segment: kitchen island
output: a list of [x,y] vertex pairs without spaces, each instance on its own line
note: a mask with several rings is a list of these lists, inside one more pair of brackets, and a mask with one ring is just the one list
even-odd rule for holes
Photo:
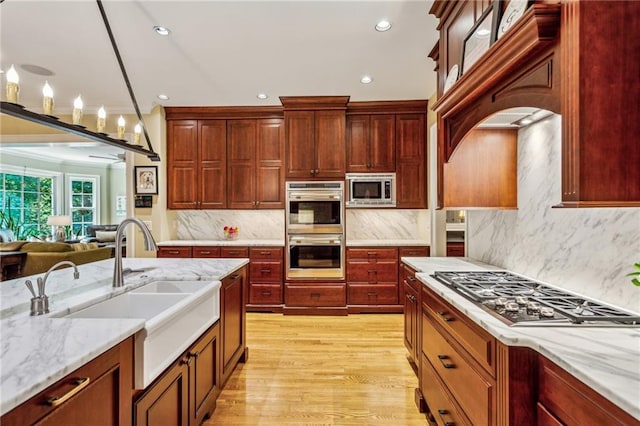
[[[56,270],[50,274],[45,291],[49,297],[50,315],[29,316],[30,293],[24,285],[25,279],[6,281],[0,285],[0,331],[2,335],[1,364],[0,410],[3,415],[65,376],[108,350],[115,345],[143,330],[146,321],[139,319],[106,319],[64,318],[64,314],[110,299],[156,280],[181,281],[223,281],[248,264],[248,259],[180,259],[124,258],[123,267],[134,270],[125,276],[125,287],[115,289],[111,286],[115,260],[109,259],[79,266],[80,278],[73,281],[71,269]],[[216,312],[212,312],[210,322],[217,322]]]
[[[568,324],[561,326],[546,325],[510,326],[431,276],[434,271],[477,271],[500,270],[494,266],[464,258],[402,258],[403,263],[416,271],[415,276],[423,286],[422,296],[443,301],[461,314],[460,320],[474,323],[482,334],[487,332],[486,336],[497,339],[496,345],[505,348],[529,348],[532,355],[527,355],[529,361],[540,356],[551,362],[636,419],[640,419],[640,336],[639,326],[619,326],[613,324],[598,326],[590,325]],[[500,364],[500,349],[487,349],[493,358],[486,361],[492,366],[486,370],[495,375],[498,386],[498,400],[500,396],[501,375],[507,374]],[[436,324],[433,328],[423,319],[422,338],[435,336],[433,330],[440,331],[448,326],[441,327],[436,318]],[[546,364],[541,362],[538,372],[534,366],[529,373],[522,370],[520,380],[526,380],[528,373],[535,379],[546,372]],[[530,383],[533,392],[542,391],[543,384]],[[422,352],[428,351],[427,346],[434,342],[421,342]],[[443,319],[456,322],[455,314],[447,315]],[[422,310],[428,309],[423,298]],[[428,362],[426,356],[422,355],[422,363]],[[538,418],[542,404],[538,401]],[[434,323],[427,312],[428,323]]]

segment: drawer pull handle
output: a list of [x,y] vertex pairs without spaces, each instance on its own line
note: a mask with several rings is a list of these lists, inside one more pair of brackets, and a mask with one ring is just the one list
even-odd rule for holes
[[175,255],[180,254],[180,251],[176,250],[172,250],[168,251],[169,254],[173,254]]
[[231,280],[235,281],[236,280],[240,277],[240,274],[235,274],[230,277],[231,279]]
[[370,256],[376,256],[379,254],[375,252],[367,252],[367,255]]
[[449,362],[446,361],[449,360],[449,357],[445,355],[438,355],[438,358],[441,363],[444,367],[444,368],[449,369],[455,368],[455,366],[453,363]]
[[208,255],[211,254],[211,251],[200,251],[201,255],[202,254]]
[[446,316],[446,312],[442,311],[440,311],[439,310],[438,315],[440,315],[445,322],[449,322],[453,321],[453,318]]
[[417,300],[415,296],[407,294],[407,297],[410,301],[415,303]]
[[310,293],[310,296],[313,298],[318,298],[320,297],[320,293]]
[[269,291],[262,291],[261,294],[263,296],[271,296],[272,293]]
[[413,277],[413,276],[409,276],[408,275],[407,280],[413,282],[417,280]]
[[446,420],[444,417],[444,416],[448,414],[447,410],[439,409],[438,410],[438,414],[440,417],[444,425],[445,426],[454,426],[455,424],[454,422]]
[[260,271],[261,273],[266,274],[271,273],[271,269],[261,269]]
[[260,254],[263,255],[271,255],[271,251],[260,251]]
[[46,403],[50,406],[58,406],[62,404],[80,392],[80,391],[90,384],[90,377],[84,377],[82,378],[74,379],[73,382],[76,386],[64,395],[60,397],[53,397],[48,399]]
[[368,297],[377,297],[377,293],[373,292],[368,292],[367,295],[368,293]]

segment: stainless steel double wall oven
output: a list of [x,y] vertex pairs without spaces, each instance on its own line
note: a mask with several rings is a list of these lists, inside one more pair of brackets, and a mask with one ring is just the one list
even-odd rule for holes
[[344,185],[342,181],[308,181],[306,182],[287,182],[286,187],[287,198],[286,209],[287,253],[287,279],[313,280],[318,279],[344,279]]

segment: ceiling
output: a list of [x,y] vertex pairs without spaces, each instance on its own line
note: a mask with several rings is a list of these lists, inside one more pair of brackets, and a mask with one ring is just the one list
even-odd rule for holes
[[[351,101],[428,99],[436,90],[435,64],[426,56],[438,40],[437,19],[428,13],[433,0],[355,1],[331,0],[247,1],[103,0],[103,5],[141,111],[148,114],[155,105],[170,106],[280,105],[278,96],[331,95],[349,95]],[[13,63],[20,77],[19,103],[35,112],[42,112],[42,87],[46,79],[53,88],[57,114],[71,113],[73,98],[82,95],[85,114],[93,114],[103,104],[108,114],[133,113],[134,109],[96,2],[91,0],[60,1],[0,0],[0,69],[5,72]],[[82,155],[80,145],[57,146],[54,156],[85,156],[96,153],[89,144]],[[391,21],[391,30],[379,33],[374,27],[382,18]],[[170,36],[160,36],[153,29],[157,24],[171,29]],[[104,147],[100,155],[121,152],[116,148]],[[373,77],[369,85],[359,81],[364,74]],[[266,100],[257,99],[257,93],[269,94]],[[518,119],[509,115],[503,121],[509,123]],[[158,94],[167,94],[169,100],[159,100]]]
[[[333,1],[327,0],[305,1],[126,1],[104,0],[103,4],[141,111],[148,112],[155,106],[280,105],[278,96],[349,95],[353,101],[405,99],[426,99],[435,92],[434,62],[426,56],[437,41],[436,18],[428,13],[431,1]],[[95,1],[40,1],[6,0],[0,5],[1,69],[5,71],[14,63],[20,77],[20,103],[37,112],[42,108],[41,90],[45,80],[53,87],[57,113],[70,112],[74,98],[80,93],[85,103],[85,112],[95,111],[102,105],[111,113],[133,112],[133,106]],[[26,71],[23,65],[41,67],[54,73],[46,77]],[[393,27],[387,32],[377,32],[373,27],[381,19],[389,20]],[[153,29],[157,24],[171,29],[170,36],[159,36]],[[362,75],[371,75],[373,82],[365,85],[360,82]],[[258,100],[257,93],[269,94],[267,100]],[[166,94],[170,100],[158,100],[158,94]]]

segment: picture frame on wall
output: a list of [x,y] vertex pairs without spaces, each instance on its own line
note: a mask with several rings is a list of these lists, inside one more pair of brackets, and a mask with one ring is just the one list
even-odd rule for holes
[[135,182],[135,188],[136,194],[142,195],[147,194],[158,194],[157,166],[134,166]]
[[496,40],[497,36],[496,32],[500,17],[502,2],[498,0],[495,0],[489,8],[485,10],[478,20],[464,38],[460,71],[461,76],[470,69],[489,49]]

